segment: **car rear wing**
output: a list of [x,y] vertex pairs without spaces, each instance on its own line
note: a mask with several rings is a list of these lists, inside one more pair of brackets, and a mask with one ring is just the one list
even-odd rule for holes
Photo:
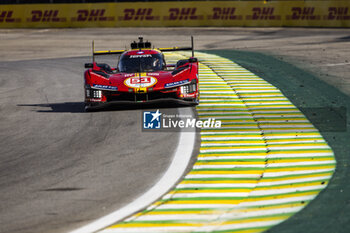
[[194,57],[194,43],[193,36],[191,36],[191,47],[180,47],[164,48],[159,48],[157,49],[163,52],[176,51],[182,51],[191,50],[192,52],[192,57]]
[[95,56],[102,55],[106,55],[121,54],[127,50],[111,50],[99,51],[95,51],[94,41],[92,41],[92,54],[93,62],[95,62]]
[[[194,57],[194,45],[193,36],[191,36],[191,47],[180,47],[160,48],[155,48],[158,50],[162,52],[179,51],[186,51],[191,50],[192,52],[192,57]],[[94,41],[92,41],[92,45],[93,63],[95,60],[95,56],[104,55],[110,55],[121,54],[128,50],[111,50],[99,51],[95,51],[94,45]],[[131,43],[131,48],[133,49],[137,49],[150,48],[151,50],[151,43],[149,42],[143,42],[143,37],[139,37],[139,42],[135,42]]]

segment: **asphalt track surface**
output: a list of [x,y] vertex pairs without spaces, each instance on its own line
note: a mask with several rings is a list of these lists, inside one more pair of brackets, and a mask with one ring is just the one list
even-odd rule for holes
[[[254,53],[223,52],[224,54],[277,86],[299,107],[321,106],[348,106],[349,82],[346,75],[349,70],[347,56],[350,30],[340,29],[205,29],[194,29],[172,29],[143,29],[139,31],[124,29],[120,30],[123,36],[116,37],[117,29],[45,30],[4,30],[0,32],[2,42],[0,48],[2,54],[0,68],[0,190],[0,206],[1,232],[64,232],[72,230],[125,205],[149,189],[159,178],[169,165],[178,139],[177,133],[141,133],[141,109],[126,108],[90,113],[83,113],[82,64],[89,61],[90,41],[100,34],[104,35],[98,39],[105,46],[109,41],[115,47],[121,43],[126,43],[141,34],[157,39],[154,33],[164,36],[157,42],[163,47],[170,42],[174,45],[187,45],[188,34],[196,35],[198,49],[233,49],[257,51],[277,57],[276,62],[268,62],[271,57]],[[348,175],[348,134],[346,130],[322,133],[335,151],[338,165],[335,175],[328,188],[307,208],[284,223],[270,230],[272,232],[348,232],[349,221],[347,217],[350,209]],[[271,72],[281,66],[282,77],[294,78],[293,85],[288,85],[288,78],[279,78]],[[174,112],[178,106],[161,106],[163,112]],[[292,63],[311,72],[305,72],[287,63]]]
[[[130,202],[152,187],[170,164],[178,139],[178,133],[141,133],[142,108],[126,106],[121,108],[98,112],[85,113],[82,101],[83,92],[82,83],[82,64],[89,61],[90,57],[76,58],[34,60],[11,62],[3,62],[0,66],[1,72],[7,76],[1,78],[1,149],[0,181],[1,187],[0,200],[1,232],[60,232],[74,229],[82,222],[88,222],[113,211]],[[144,108],[161,108],[162,113],[177,113],[177,105],[142,106]]]

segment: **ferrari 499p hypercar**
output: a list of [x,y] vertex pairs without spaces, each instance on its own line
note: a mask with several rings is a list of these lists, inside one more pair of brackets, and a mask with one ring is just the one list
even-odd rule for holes
[[[144,42],[141,36],[138,42],[131,42],[131,50],[94,51],[93,45],[93,62],[84,64],[86,69],[84,74],[85,86],[85,108],[87,111],[105,106],[107,104],[150,102],[162,100],[166,101],[171,99],[180,102],[194,105],[198,104],[199,95],[198,86],[198,63],[197,59],[193,57],[193,38],[191,38],[192,43],[192,47],[155,48],[151,48],[151,42]],[[174,51],[180,51],[183,50],[192,50],[192,58],[180,60],[175,64],[167,66],[163,52]],[[112,54],[120,54],[117,67],[112,67],[107,64],[95,62],[95,56]]]

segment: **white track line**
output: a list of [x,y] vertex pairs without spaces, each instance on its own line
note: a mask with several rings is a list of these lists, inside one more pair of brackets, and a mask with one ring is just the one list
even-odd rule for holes
[[[178,181],[181,177],[185,171],[187,167],[191,157],[194,146],[195,140],[195,128],[190,132],[181,132],[178,145],[175,152],[172,162],[167,170],[161,178],[152,188],[136,199],[132,202],[123,207],[80,228],[72,231],[69,233],[90,233],[95,232],[111,225],[150,205],[170,190]],[[179,108],[179,115],[193,115],[193,112],[191,108],[187,108],[183,109]]]
[[333,66],[337,66],[350,65],[350,63],[337,63],[335,64],[326,64],[323,66],[329,66],[329,67]]

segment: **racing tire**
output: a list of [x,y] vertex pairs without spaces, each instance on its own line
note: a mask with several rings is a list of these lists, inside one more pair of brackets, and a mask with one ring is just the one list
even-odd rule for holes
[[198,98],[190,99],[186,100],[187,103],[192,106],[195,106],[199,104],[199,98],[197,97]]
[[84,108],[85,112],[91,112],[98,111],[99,109],[99,105],[97,104],[85,103],[85,104]]
[[86,103],[85,103],[84,107],[84,111],[87,112],[91,112],[92,110],[91,105]]
[[194,105],[198,105],[199,103],[199,95],[193,100],[194,104]]

